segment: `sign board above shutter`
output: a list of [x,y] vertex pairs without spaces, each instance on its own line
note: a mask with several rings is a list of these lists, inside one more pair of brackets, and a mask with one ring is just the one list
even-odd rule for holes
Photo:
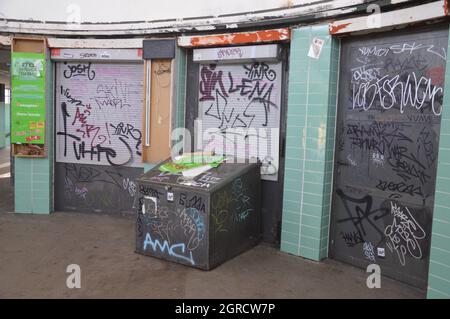
[[76,49],[56,48],[52,48],[51,51],[51,60],[78,60],[101,61],[142,61],[142,49]]
[[277,44],[270,44],[268,45],[245,46],[225,47],[214,48],[194,49],[193,52],[193,61],[203,63],[233,63],[240,62],[238,63],[258,61],[276,61],[279,57],[279,49]]

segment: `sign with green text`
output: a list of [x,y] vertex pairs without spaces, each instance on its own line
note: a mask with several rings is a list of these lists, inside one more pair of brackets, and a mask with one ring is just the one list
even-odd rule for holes
[[46,109],[45,98],[45,54],[34,53],[12,52],[12,70],[11,83],[12,87],[11,102],[11,143],[45,144],[45,138]]

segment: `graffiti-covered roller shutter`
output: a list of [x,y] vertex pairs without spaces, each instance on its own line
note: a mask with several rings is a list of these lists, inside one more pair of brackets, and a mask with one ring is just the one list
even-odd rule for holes
[[263,163],[261,172],[264,180],[277,180],[279,156],[279,139],[282,62],[251,62],[239,64],[201,64],[199,75],[199,116],[202,121],[203,141],[203,149],[213,150],[217,153],[222,153],[240,158],[258,157]]
[[56,162],[121,166],[138,166],[142,162],[141,157],[142,100],[143,96],[143,64],[133,63],[82,63],[60,62],[56,66],[57,77],[56,100]]
[[[143,173],[142,162],[143,83],[144,75],[142,63],[125,61],[107,62],[93,60],[83,61],[66,61],[56,62],[55,100],[55,153],[56,160],[55,171],[55,210],[72,211],[118,213],[133,211],[133,202],[136,191],[135,179]],[[99,53],[94,50],[80,53],[75,49],[66,53],[56,52],[61,56],[99,57],[101,55],[110,58],[120,59],[132,54],[138,58],[136,52],[121,50]]]
[[330,252],[333,257],[363,267],[373,263],[380,265],[382,273],[423,288],[426,287],[428,270],[440,127],[444,90],[444,79],[447,54],[448,28],[429,31],[417,30],[412,33],[403,33],[348,39],[342,44],[335,160],[335,176],[331,216],[332,220]]

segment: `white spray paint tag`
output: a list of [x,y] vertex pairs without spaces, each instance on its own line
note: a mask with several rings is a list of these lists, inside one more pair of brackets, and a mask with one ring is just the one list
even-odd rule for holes
[[309,57],[317,59],[320,57],[321,51],[325,42],[325,40],[318,38],[313,38],[308,54]]
[[[157,210],[157,199],[156,197],[144,196],[145,199],[148,199],[154,202],[155,208],[155,213]],[[142,206],[142,214],[144,214],[145,216],[146,210],[145,205],[145,201]]]

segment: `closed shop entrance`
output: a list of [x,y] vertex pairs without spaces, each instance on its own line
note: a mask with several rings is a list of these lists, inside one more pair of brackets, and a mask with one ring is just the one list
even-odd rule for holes
[[259,159],[261,163],[262,195],[262,229],[264,241],[278,242],[280,233],[281,209],[284,162],[285,111],[284,107],[285,71],[286,63],[283,58],[284,52],[279,44],[199,49],[195,49],[188,65],[187,102],[186,125],[194,131],[194,120],[200,120],[201,126],[197,128],[195,146],[197,150],[210,151],[239,159]]
[[425,289],[427,282],[433,212],[440,127],[444,90],[444,80],[447,51],[448,28],[435,28],[429,29],[417,29],[342,40],[339,85],[338,116],[336,126],[336,138],[333,201],[331,214],[330,257],[364,268],[369,264],[379,264],[382,274]]
[[53,49],[51,58],[56,60],[55,97],[55,210],[67,211],[131,212],[136,191],[135,178],[143,173],[142,155],[143,89],[144,72],[142,61],[137,49],[111,50],[87,50]]

